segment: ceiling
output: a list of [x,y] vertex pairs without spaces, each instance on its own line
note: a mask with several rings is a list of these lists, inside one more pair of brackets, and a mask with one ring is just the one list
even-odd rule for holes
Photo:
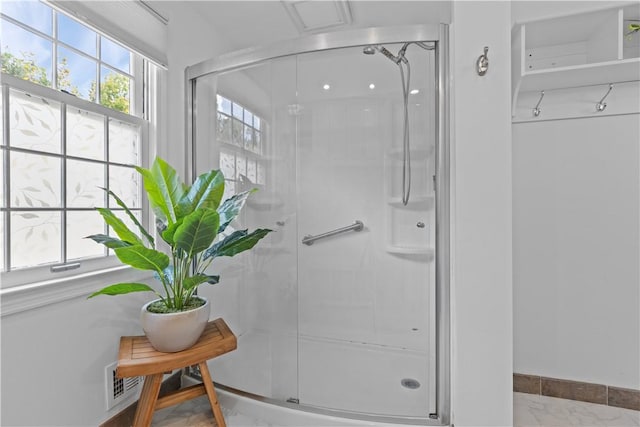
[[[225,38],[230,51],[269,44],[276,41],[302,36],[295,26],[282,2],[273,0],[261,1],[235,1],[200,1],[184,2],[184,4],[195,9],[199,15],[212,24],[217,32]],[[449,23],[451,19],[451,1],[369,1],[351,0],[349,4],[353,20],[348,26],[338,27],[333,31],[368,27],[419,24]]]

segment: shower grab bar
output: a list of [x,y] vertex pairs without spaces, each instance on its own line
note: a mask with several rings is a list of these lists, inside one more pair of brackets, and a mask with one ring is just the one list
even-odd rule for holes
[[301,242],[306,245],[312,245],[314,241],[350,231],[360,232],[364,227],[363,221],[357,220],[354,223],[348,226],[340,228],[314,236],[310,235],[305,235]]

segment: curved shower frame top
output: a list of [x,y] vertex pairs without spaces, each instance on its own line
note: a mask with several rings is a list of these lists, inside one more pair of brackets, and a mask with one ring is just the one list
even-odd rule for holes
[[[449,27],[445,24],[433,25],[415,25],[396,27],[377,27],[313,35],[279,42],[263,47],[250,48],[230,53],[187,67],[185,71],[186,109],[186,175],[194,180],[196,171],[196,150],[194,134],[195,112],[194,98],[196,81],[199,77],[239,69],[273,59],[301,54],[342,48],[422,41],[435,42],[437,93],[436,123],[437,127],[436,160],[437,176],[435,181],[436,207],[436,345],[436,403],[437,413],[430,414],[426,425],[447,425],[450,421],[450,359],[449,260],[450,247],[449,232],[449,80]],[[389,418],[373,416],[372,420],[391,422],[398,422],[398,418]],[[400,422],[405,424],[419,422],[424,426],[424,420],[406,419]],[[267,402],[281,405],[281,402],[266,398],[260,398]],[[327,410],[327,415],[340,416],[334,411]]]
[[250,48],[224,54],[216,58],[210,59],[188,67],[185,72],[187,81],[210,74],[227,71],[268,60],[292,55],[325,50],[358,46],[397,43],[403,43],[409,41],[439,41],[442,37],[442,31],[448,31],[448,25],[442,24],[440,25],[417,25],[397,27],[375,27],[349,31],[318,34],[274,43],[267,46]]

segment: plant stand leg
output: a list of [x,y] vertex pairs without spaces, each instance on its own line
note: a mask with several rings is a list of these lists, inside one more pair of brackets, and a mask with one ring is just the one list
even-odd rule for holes
[[159,374],[155,374],[146,376],[143,387],[137,407],[133,427],[147,427],[151,425],[151,423],[163,376],[160,372]]
[[217,397],[213,383],[206,361],[205,361],[198,364],[200,371],[203,383],[206,390],[213,413],[216,421],[217,427],[226,427],[226,425]]

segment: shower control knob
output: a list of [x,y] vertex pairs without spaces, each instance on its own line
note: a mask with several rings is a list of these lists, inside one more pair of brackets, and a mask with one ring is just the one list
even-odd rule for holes
[[421,221],[420,221],[418,222],[417,222],[416,226],[419,228],[425,228],[425,223]]

